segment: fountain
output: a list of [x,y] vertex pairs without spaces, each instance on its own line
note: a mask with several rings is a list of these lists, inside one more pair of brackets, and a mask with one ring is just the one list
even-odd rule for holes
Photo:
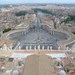
[[36,46],[34,46],[34,50],[36,50]]
[[44,50],[44,46],[42,46],[42,50]]

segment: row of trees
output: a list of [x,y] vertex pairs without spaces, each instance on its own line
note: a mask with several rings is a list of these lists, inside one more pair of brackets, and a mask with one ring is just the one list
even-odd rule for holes
[[[39,11],[43,13],[54,15],[53,13],[46,9],[42,9],[36,8],[31,10],[34,10],[35,14],[36,13]],[[15,15],[18,16],[24,16],[28,13],[25,11],[18,11],[20,12],[16,12]]]
[[35,14],[36,13],[39,11],[43,13],[54,15],[53,13],[46,9],[42,9],[36,8],[31,10],[34,10]]
[[3,33],[7,32],[11,30],[11,28],[6,28],[8,29],[5,29],[4,28]]
[[64,24],[71,22],[71,21],[75,22],[75,15],[68,15],[68,17],[64,20],[60,22],[62,23],[66,23]]
[[15,15],[18,16],[25,16],[27,12],[25,11],[18,11],[20,12],[16,12]]

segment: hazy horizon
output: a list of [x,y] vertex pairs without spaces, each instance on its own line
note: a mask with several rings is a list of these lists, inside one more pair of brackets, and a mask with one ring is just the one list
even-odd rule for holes
[[1,0],[0,3],[1,4],[35,4],[33,3],[40,4],[49,4],[47,3],[56,4],[75,4],[75,0],[64,0],[66,1],[62,0],[61,1],[59,0],[51,0],[53,1],[47,0],[37,0],[39,1],[33,0]]

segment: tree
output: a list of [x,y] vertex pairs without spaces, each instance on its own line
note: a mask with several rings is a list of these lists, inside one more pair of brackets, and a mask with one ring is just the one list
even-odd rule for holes
[[11,30],[11,28],[6,28],[8,29],[5,29],[4,28],[3,33],[7,32]]
[[27,12],[25,11],[18,11],[20,12],[16,12],[15,15],[18,16],[25,16]]
[[54,15],[53,13],[46,9],[42,9],[36,8],[31,10],[34,10],[35,14],[36,13],[39,11],[43,13]]

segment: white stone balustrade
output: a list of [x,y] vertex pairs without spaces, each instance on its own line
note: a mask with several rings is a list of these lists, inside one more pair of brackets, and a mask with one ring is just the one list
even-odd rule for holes
[[60,50],[61,49],[59,45],[58,50]]
[[40,44],[38,47],[38,50],[40,50]]
[[52,50],[52,46],[50,46],[50,50]]
[[29,49],[31,50],[32,48],[30,45]]
[[42,50],[44,50],[44,46],[42,46]]
[[34,50],[36,50],[36,46],[34,46]]
[[26,50],[28,50],[28,46],[26,46]]
[[47,50],[49,50],[49,46],[47,46]]

